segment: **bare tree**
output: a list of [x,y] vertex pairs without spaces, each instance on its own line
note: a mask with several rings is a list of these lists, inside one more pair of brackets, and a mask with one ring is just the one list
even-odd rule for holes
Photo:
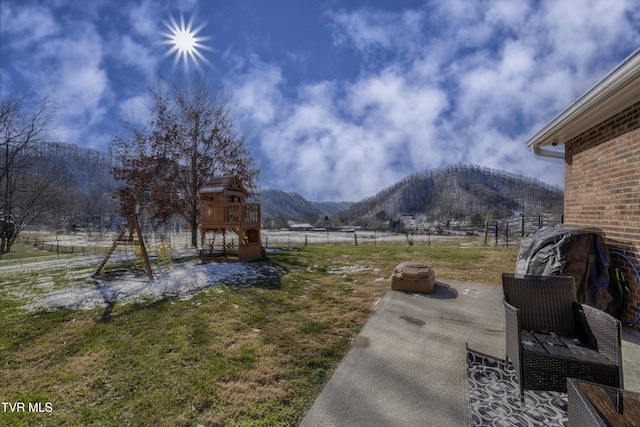
[[[132,212],[132,197],[148,188],[153,192],[175,193],[179,191],[188,196],[180,200],[171,200],[171,211],[180,212],[190,224],[192,245],[197,246],[197,232],[199,224],[199,209],[197,198],[200,189],[211,177],[219,175],[238,175],[249,192],[254,189],[258,172],[245,144],[245,137],[240,134],[230,101],[221,87],[210,84],[203,73],[195,73],[167,83],[159,79],[154,88],[150,89],[151,117],[145,129],[130,121],[123,124],[129,135],[125,138],[115,137],[111,147],[116,163],[113,177],[125,183],[125,188],[120,192],[124,213]],[[159,220],[167,220],[167,201],[157,200],[154,204],[154,213]]]
[[44,148],[51,143],[50,132],[55,111],[55,104],[47,97],[29,110],[26,97],[13,96],[0,99],[0,186],[2,193],[0,208],[2,215],[0,249],[0,255],[10,251],[12,245],[22,229],[40,215],[47,203],[47,196],[55,193],[52,166],[38,161]]

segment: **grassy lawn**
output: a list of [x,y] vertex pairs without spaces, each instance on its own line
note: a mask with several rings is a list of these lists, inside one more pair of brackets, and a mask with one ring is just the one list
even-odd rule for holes
[[[218,285],[201,292],[190,299],[167,298],[156,302],[119,304],[90,311],[61,309],[54,311],[26,312],[0,286],[0,396],[3,402],[25,402],[26,413],[0,408],[0,425],[79,425],[114,426],[134,425],[215,426],[286,426],[298,424],[390,285],[389,277],[397,263],[408,260],[420,260],[433,266],[439,281],[466,280],[499,284],[501,271],[513,271],[517,250],[490,247],[324,246],[272,253],[257,263],[267,263],[281,273],[280,279],[250,287]],[[28,412],[28,403],[41,403],[42,413]],[[28,278],[21,278],[24,286],[29,286]]]
[[3,254],[0,259],[3,261],[21,261],[27,259],[41,257],[56,257],[52,253],[47,251],[41,250],[35,250],[33,247],[19,243],[15,243],[12,247],[10,252]]

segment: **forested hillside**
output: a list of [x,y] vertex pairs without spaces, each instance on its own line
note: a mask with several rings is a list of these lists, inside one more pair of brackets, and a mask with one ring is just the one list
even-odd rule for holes
[[286,227],[289,221],[309,223],[313,225],[322,225],[326,222],[325,219],[330,217],[337,213],[346,209],[351,206],[352,202],[315,202],[309,201],[297,193],[288,192],[272,189],[266,189],[262,191],[258,197],[261,204],[261,218],[262,226],[266,228],[277,228]]
[[81,148],[75,145],[65,144],[58,144],[48,149],[48,159],[56,165],[58,178],[67,195],[64,209],[66,222],[71,225],[75,224],[87,226],[101,226],[105,220],[118,215],[118,211],[116,203],[112,196],[116,183],[111,173],[111,161],[107,153],[87,148]]
[[523,213],[528,216],[546,213],[563,213],[563,191],[559,188],[549,186],[531,178],[472,165],[456,165],[427,171],[412,175],[372,197],[362,200],[336,216],[335,222],[371,226],[375,224],[383,225],[402,215],[415,215],[424,217],[425,221],[444,221],[451,220],[466,221],[473,215],[485,218],[489,215],[495,219],[504,218]]
[[[256,197],[261,202],[262,224],[265,228],[287,227],[288,221],[303,222],[316,226],[362,225],[372,227],[386,227],[402,215],[417,216],[428,222],[442,222],[450,220],[467,221],[473,215],[484,219],[490,216],[494,219],[505,218],[522,213],[529,216],[545,213],[563,213],[563,191],[559,188],[549,186],[531,178],[476,166],[457,165],[422,172],[409,176],[374,196],[358,202],[312,202],[296,193],[273,189],[263,189]],[[47,172],[49,182],[44,193],[36,198],[44,205],[33,224],[58,228],[110,226],[112,221],[121,221],[118,208],[112,195],[117,185],[112,176],[112,161],[107,153],[65,144],[54,144],[39,150],[32,160],[33,165]]]

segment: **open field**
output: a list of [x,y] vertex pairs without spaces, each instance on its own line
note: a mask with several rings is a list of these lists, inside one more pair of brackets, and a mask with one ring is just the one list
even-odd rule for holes
[[[403,233],[369,230],[359,230],[352,232],[287,231],[283,230],[261,230],[261,239],[264,247],[275,248],[284,248],[312,245],[360,245],[364,246],[389,245],[425,246],[440,245],[484,245],[485,241],[482,231],[477,231],[469,236],[467,232],[450,230],[443,235],[412,232]],[[82,231],[75,233],[56,233],[31,231],[22,233],[19,239],[19,243],[39,249],[47,254],[104,255],[112,245],[118,233],[114,231],[106,231],[98,232]],[[169,242],[176,250],[191,249],[189,232],[142,232],[147,246],[151,253],[164,242]],[[507,241],[502,234],[496,243],[495,234],[487,235],[486,245],[491,246],[513,247],[519,245],[519,236],[513,236]],[[117,246],[115,254],[131,254],[131,249],[124,246]],[[237,245],[237,236],[233,233],[229,233],[227,242]],[[6,254],[2,259],[12,258],[13,254]]]
[[[397,244],[312,246],[269,252],[263,260],[249,263],[200,263],[192,250],[177,250],[172,265],[159,267],[153,259],[156,281],[148,282],[141,267],[134,267],[132,257],[122,256],[107,265],[107,280],[91,278],[100,256],[35,253],[27,247],[0,261],[0,361],[0,395],[5,402],[23,402],[42,409],[42,413],[0,411],[0,425],[284,425],[297,425],[390,285],[389,277],[397,263],[407,260],[420,260],[433,266],[439,281],[466,280],[499,284],[501,271],[512,271],[517,250],[446,242],[430,246]],[[85,304],[70,306],[63,299],[85,294]]]

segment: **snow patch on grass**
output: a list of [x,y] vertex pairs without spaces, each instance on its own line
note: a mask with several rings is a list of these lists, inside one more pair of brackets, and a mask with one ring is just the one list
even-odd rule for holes
[[27,268],[31,273],[37,272],[43,278],[51,273],[51,269],[69,268],[69,264],[84,267],[84,270],[68,270],[67,279],[64,283],[55,285],[50,281],[32,283],[29,287],[23,280],[13,286],[4,286],[4,294],[25,302],[25,308],[30,311],[63,308],[86,310],[107,306],[114,303],[126,303],[158,300],[167,297],[176,297],[182,299],[189,299],[199,292],[212,287],[220,286],[220,293],[225,288],[219,285],[242,287],[263,286],[274,287],[278,285],[281,274],[274,266],[268,263],[249,263],[233,262],[203,263],[195,259],[174,264],[163,271],[154,271],[154,280],[150,280],[145,276],[136,277],[130,267],[117,270],[117,275],[107,278],[97,278],[92,276],[94,270],[86,268],[86,264],[64,261],[40,263],[39,270],[32,265]]

